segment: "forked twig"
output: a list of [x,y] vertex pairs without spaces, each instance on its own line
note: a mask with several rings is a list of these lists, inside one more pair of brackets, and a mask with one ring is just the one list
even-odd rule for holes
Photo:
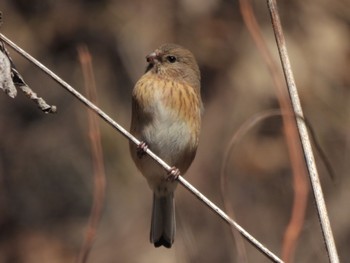
[[[296,119],[297,125],[307,166],[315,200],[321,227],[328,254],[329,259],[331,263],[338,263],[339,259],[330,223],[318,173],[306,125],[303,121]],[[290,63],[282,27],[277,8],[276,0],[268,0],[268,7],[270,14],[273,28],[284,73],[293,109],[296,116],[303,116],[303,113],[299,97]]]
[[[83,103],[96,113],[110,125],[116,129],[125,137],[134,143],[138,145],[140,144],[140,141],[133,136],[125,129],[111,118],[99,108],[91,102],[67,83],[46,67],[45,66],[19,47],[10,40],[0,33],[0,38],[15,50],[21,55],[39,68],[57,82],[64,88],[77,98]],[[232,226],[236,228],[242,236],[262,253],[274,262],[283,262],[283,261],[251,235],[243,228],[233,220],[226,214],[217,206],[201,193],[181,176],[179,176],[178,179],[179,183],[181,184],[188,190],[215,212],[227,223]],[[145,152],[167,171],[170,172],[172,168],[160,158],[149,149],[148,148]]]

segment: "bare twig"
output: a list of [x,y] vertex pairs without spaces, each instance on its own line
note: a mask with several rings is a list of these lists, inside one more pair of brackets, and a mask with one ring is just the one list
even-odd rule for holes
[[[309,137],[305,123],[297,119],[297,125],[307,166],[312,187],[315,199],[321,226],[330,262],[335,263],[339,262],[339,259],[327,211],[321,185]],[[290,63],[283,32],[277,8],[277,4],[275,0],[268,0],[268,6],[272,22],[274,32],[283,69],[293,109],[296,115],[303,116],[303,113],[294,78]]]
[[[125,129],[111,118],[110,117],[71,86],[42,64],[7,38],[2,34],[0,32],[0,38],[9,45],[20,54],[43,71],[44,72],[83,103],[96,113],[110,125],[116,129],[124,136],[135,144],[139,145],[140,141],[133,136]],[[265,255],[274,262],[284,262],[251,235],[246,231],[206,197],[202,194],[194,187],[181,176],[179,176],[178,179],[179,183],[181,184],[201,201],[205,203],[209,207],[226,222],[230,225],[235,227],[246,240],[256,247],[259,251]],[[171,171],[172,167],[165,162],[155,154],[148,148],[145,152],[167,171]]]
[[[77,262],[79,263],[83,263],[87,262],[88,256],[91,250],[96,234],[97,228],[100,222],[105,195],[106,182],[102,148],[100,131],[97,116],[93,112],[88,109],[89,131],[91,146],[93,166],[94,186],[93,203],[89,219],[88,227],[86,231],[85,238]],[[95,80],[92,65],[92,60],[89,52],[86,46],[83,45],[78,47],[79,58],[82,68],[84,79],[87,96],[94,102],[97,103],[97,96]]]

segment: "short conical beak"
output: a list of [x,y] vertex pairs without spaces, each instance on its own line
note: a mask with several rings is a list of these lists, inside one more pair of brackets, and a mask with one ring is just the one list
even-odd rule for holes
[[146,58],[147,62],[151,64],[155,64],[156,62],[160,62],[160,53],[156,51],[153,52],[146,56]]

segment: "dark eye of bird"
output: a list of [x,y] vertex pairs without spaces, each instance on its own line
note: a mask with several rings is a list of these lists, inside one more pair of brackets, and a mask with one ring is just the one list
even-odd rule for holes
[[167,56],[167,60],[171,63],[177,62],[175,61],[177,60],[175,56]]

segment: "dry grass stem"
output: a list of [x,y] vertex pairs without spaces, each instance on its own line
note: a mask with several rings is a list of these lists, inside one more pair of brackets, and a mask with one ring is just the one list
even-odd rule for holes
[[[321,185],[309,137],[305,123],[298,119],[296,119],[298,131],[300,136],[302,146],[313,191],[321,226],[330,262],[335,263],[339,262],[339,259],[327,211]],[[295,115],[303,116],[303,113],[294,78],[290,63],[283,32],[277,8],[277,4],[275,0],[268,0],[268,6],[271,17],[274,32],[283,69],[291,101]]]

